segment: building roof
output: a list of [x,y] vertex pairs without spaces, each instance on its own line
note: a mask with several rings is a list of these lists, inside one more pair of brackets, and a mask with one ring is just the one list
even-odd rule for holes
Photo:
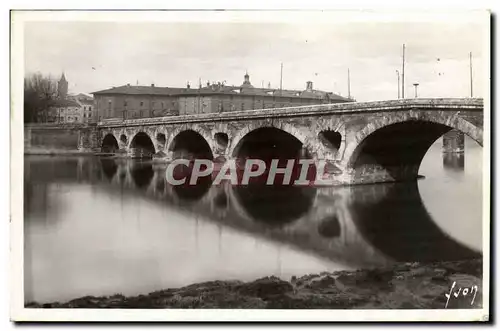
[[92,105],[94,104],[94,100],[92,99],[78,99],[77,102],[81,104],[88,105]]
[[80,107],[80,104],[75,101],[67,99],[57,99],[53,101],[51,105],[53,107]]
[[161,95],[165,96],[214,95],[226,94],[233,95],[277,96],[281,96],[295,98],[320,99],[326,99],[344,101],[353,101],[331,92],[316,90],[284,90],[265,88],[256,88],[249,85],[236,86],[216,84],[211,85],[198,88],[179,88],[167,87],[145,86],[137,86],[127,85],[116,87],[101,91],[93,92],[94,95],[120,94],[131,95]]
[[148,86],[135,86],[127,84],[125,85],[104,90],[93,92],[92,94],[96,95],[115,94],[138,95],[166,95],[168,96],[173,95],[177,95],[183,91],[192,90],[195,89],[181,88],[164,87]]

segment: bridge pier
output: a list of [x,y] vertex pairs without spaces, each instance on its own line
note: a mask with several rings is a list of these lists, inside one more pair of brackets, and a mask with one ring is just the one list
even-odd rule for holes
[[443,137],[443,150],[442,148],[443,153],[464,153],[465,146],[464,148],[465,137],[464,133],[461,132],[457,130],[450,130],[450,131],[444,134]]
[[96,152],[100,151],[100,144],[99,133],[96,127],[92,127],[88,128],[81,128],[78,132],[78,151],[83,152]]
[[376,164],[367,164],[348,171],[349,175],[348,184],[369,184],[393,182],[410,181],[418,180],[418,173],[419,165],[413,164],[404,164],[396,166],[383,167]]

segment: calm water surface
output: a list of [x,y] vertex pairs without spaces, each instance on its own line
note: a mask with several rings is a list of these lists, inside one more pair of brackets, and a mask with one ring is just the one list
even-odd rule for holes
[[467,138],[465,158],[442,158],[440,139],[431,147],[422,164],[419,172],[426,177],[416,183],[373,185],[337,188],[273,188],[237,187],[202,185],[195,188],[172,187],[165,184],[162,171],[149,163],[99,158],[25,157],[25,301],[63,301],[86,295],[138,294],[210,280],[252,280],[263,276],[274,275],[287,279],[293,275],[387,265],[399,261],[427,261],[460,259],[481,256],[482,238],[482,148]]

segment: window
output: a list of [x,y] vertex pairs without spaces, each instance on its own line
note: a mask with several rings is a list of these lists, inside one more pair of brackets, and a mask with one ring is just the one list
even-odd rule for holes
[[127,101],[125,99],[124,104],[125,108],[127,105]]
[[153,100],[151,103],[151,108],[154,108],[155,104],[155,103]]
[[110,100],[108,100],[108,110],[110,110],[112,105],[112,101]]
[[[142,119],[143,115],[143,110],[140,110],[140,116]],[[141,103],[142,105],[142,102]]]
[[164,109],[164,102],[161,102],[161,108]]
[[140,106],[143,106],[144,104],[144,102],[142,100],[140,103]]

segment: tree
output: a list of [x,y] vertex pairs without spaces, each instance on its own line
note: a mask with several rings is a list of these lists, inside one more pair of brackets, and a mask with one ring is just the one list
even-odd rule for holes
[[40,73],[36,73],[24,78],[24,122],[47,122],[49,115],[48,113],[50,106],[54,105],[57,95],[57,83],[48,76],[44,76]]

